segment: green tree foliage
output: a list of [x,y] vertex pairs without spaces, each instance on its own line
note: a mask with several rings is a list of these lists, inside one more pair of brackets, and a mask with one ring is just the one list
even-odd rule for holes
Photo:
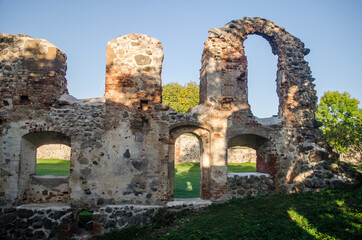
[[346,153],[350,147],[353,147],[361,152],[362,126],[362,110],[358,107],[359,101],[346,92],[340,93],[337,91],[328,91],[321,97],[319,105],[317,107],[316,118],[323,123],[322,129],[324,134],[324,141],[339,153]]
[[172,108],[176,111],[182,113],[186,113],[189,108],[196,106],[199,104],[199,85],[194,82],[190,82],[183,86],[177,83],[173,83],[167,84],[163,87],[162,95],[163,103],[170,106]]

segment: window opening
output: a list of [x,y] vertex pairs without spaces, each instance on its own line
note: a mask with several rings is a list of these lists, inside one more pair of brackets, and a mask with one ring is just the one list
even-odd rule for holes
[[201,157],[200,144],[199,140],[193,133],[185,133],[180,136],[176,139],[175,146],[175,179],[174,198],[200,198],[200,155]]
[[271,46],[265,39],[260,36],[254,35],[248,35],[248,37],[244,42],[245,55],[246,55],[248,63],[248,101],[254,116],[261,118],[271,117],[278,114],[279,99],[276,90],[277,67],[278,57],[272,53]]
[[61,176],[65,176],[70,174],[70,155],[71,149],[69,146],[62,144],[47,144],[41,146],[37,148],[36,167],[36,175],[48,175]]
[[228,140],[228,156],[227,154],[228,171],[229,173],[242,172],[258,172],[258,164],[260,164],[262,160],[259,155],[260,155],[261,147],[267,140],[266,138],[257,135],[251,134],[245,134],[239,135],[233,137]]
[[257,157],[256,150],[252,148],[245,146],[241,146],[237,145],[239,146],[233,146],[228,148],[227,156],[228,170],[229,173],[252,172],[256,172],[256,165]]

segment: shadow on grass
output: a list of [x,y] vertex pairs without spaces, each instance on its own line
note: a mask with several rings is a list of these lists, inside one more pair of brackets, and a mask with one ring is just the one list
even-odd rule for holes
[[[360,187],[349,191],[335,190],[328,190],[319,194],[307,194],[303,199],[303,204],[292,204],[287,211],[290,217],[298,227],[302,229],[315,239],[362,239],[362,216],[361,212],[362,208],[362,188]],[[301,198],[299,195],[297,197]]]
[[110,235],[105,235],[102,239],[224,239],[344,239],[362,239],[361,228],[362,230],[362,216],[361,212],[362,192],[362,188],[336,190],[330,190],[320,193],[312,193],[288,195],[272,195],[256,198],[250,198],[239,200],[233,200],[227,203],[219,205],[213,205],[205,212],[201,213],[194,213],[183,219],[176,219],[174,223],[169,226],[155,228],[150,226],[141,228],[134,228]]
[[[183,163],[175,166],[175,187],[174,194],[175,198],[196,198],[200,197],[200,163]],[[228,163],[228,172],[256,172],[256,163],[246,162],[248,163]]]
[[177,198],[196,198],[200,197],[200,164],[198,163],[185,163],[177,165],[176,164],[175,171],[175,184],[174,197]]

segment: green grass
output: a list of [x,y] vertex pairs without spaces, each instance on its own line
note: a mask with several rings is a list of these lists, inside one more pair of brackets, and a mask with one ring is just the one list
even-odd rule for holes
[[69,160],[51,159],[37,159],[36,170],[36,175],[48,175],[65,176],[70,174],[70,162]]
[[175,184],[174,197],[177,198],[196,198],[200,197],[200,164],[198,163],[183,163],[175,166]]
[[248,162],[244,163],[228,163],[228,172],[232,173],[243,172],[256,172],[256,163],[253,163]]
[[93,213],[88,211],[84,211],[84,210],[80,212],[78,216],[78,226],[80,227],[84,227],[87,223],[93,219]]
[[[200,163],[183,163],[175,166],[175,183],[174,198],[196,198],[200,197]],[[256,163],[244,163],[240,164],[236,163],[228,163],[228,172],[256,172]]]
[[[203,212],[189,214],[189,215],[176,217],[174,221],[168,224],[155,224],[151,226],[135,227],[119,232],[112,232],[96,239],[175,239],[216,239],[226,240],[231,239],[281,239],[348,239],[362,239],[362,187],[353,189],[329,190],[319,193],[311,193],[287,195],[270,195],[257,198],[250,198],[239,200],[234,200],[224,204],[213,205]],[[163,219],[155,219],[156,223]]]

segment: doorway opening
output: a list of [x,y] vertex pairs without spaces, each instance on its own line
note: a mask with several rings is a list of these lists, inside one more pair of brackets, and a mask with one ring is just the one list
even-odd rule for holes
[[174,198],[200,198],[200,159],[201,155],[200,144],[199,140],[194,133],[185,133],[180,136],[176,139],[175,146],[175,177]]

